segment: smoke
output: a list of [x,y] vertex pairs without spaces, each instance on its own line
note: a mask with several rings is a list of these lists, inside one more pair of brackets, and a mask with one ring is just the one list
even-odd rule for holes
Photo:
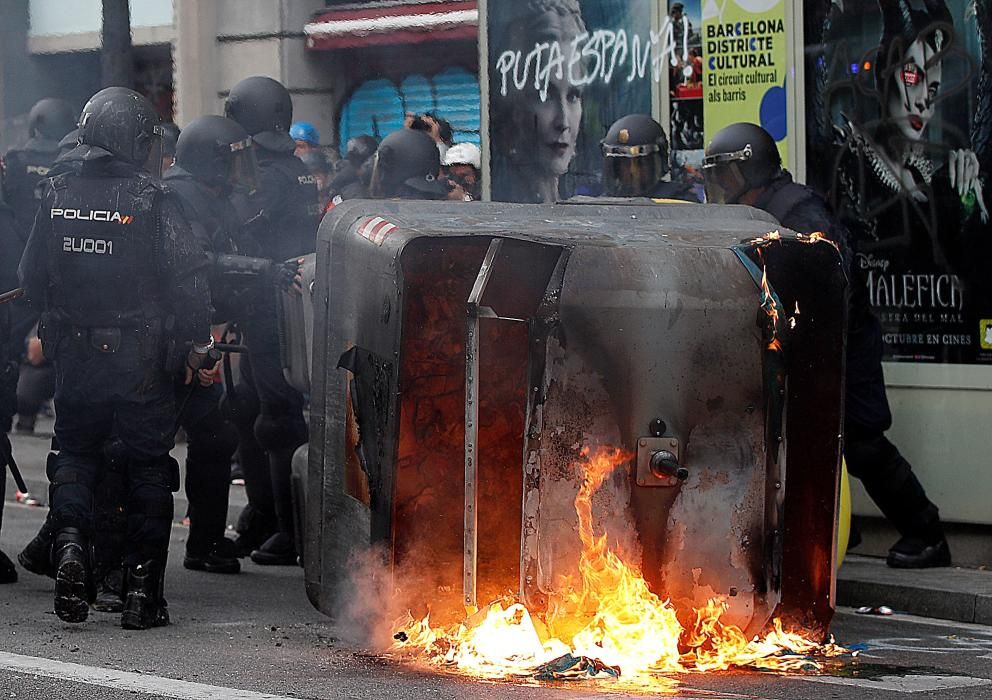
[[376,651],[385,651],[391,645],[393,623],[405,610],[400,603],[393,584],[394,578],[389,565],[389,553],[384,546],[376,546],[367,550],[353,553],[346,568],[349,572],[342,584],[343,595],[339,599],[340,608],[334,616],[340,638],[351,645]]

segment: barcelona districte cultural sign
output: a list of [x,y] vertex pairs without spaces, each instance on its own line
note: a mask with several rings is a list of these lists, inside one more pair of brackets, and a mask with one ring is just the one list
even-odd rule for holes
[[488,3],[490,129],[492,190],[495,201],[548,202],[578,194],[601,194],[601,142],[611,122],[629,113],[651,113],[652,86],[662,80],[662,71],[688,58],[689,22],[663,17],[660,26],[652,27],[652,0],[518,0]]
[[882,325],[885,357],[891,361],[962,363],[992,363],[992,236],[990,178],[992,171],[992,11],[989,0],[882,0],[860,3],[819,2],[806,3],[807,179],[830,199],[849,229],[855,249],[853,282],[866,294]]
[[706,135],[711,135],[730,124],[743,121],[759,124],[771,134],[778,144],[784,161],[787,155],[786,63],[785,2],[781,0],[729,0],[720,7],[707,2],[703,7],[702,45],[704,58],[704,119]]

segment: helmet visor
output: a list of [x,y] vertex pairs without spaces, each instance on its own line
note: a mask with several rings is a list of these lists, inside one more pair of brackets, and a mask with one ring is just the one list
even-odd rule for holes
[[661,160],[659,152],[654,152],[651,156],[637,157],[607,156],[605,160],[604,184],[608,193],[613,196],[628,197],[647,196],[663,174]]
[[719,165],[704,164],[703,168],[704,184],[707,203],[722,204],[736,204],[740,198],[749,188],[747,181],[736,163],[723,163]]
[[163,141],[164,131],[161,125],[155,124],[152,128],[152,133],[148,153],[141,168],[155,177],[159,179],[162,175],[163,164],[162,162],[163,154]]
[[251,192],[257,189],[258,182],[257,171],[257,164],[251,138],[250,136],[242,141],[229,144],[230,156],[230,166],[228,176],[228,184],[233,188],[243,189]]

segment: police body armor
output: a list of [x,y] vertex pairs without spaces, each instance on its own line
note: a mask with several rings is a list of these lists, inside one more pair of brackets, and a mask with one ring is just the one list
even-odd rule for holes
[[262,246],[261,255],[276,261],[282,261],[314,252],[316,247],[316,234],[319,223],[320,209],[315,179],[300,159],[290,153],[277,153],[265,150],[259,154],[259,169],[264,170],[270,168],[278,173],[287,183],[286,188],[287,196],[279,209],[268,213],[269,225],[278,226],[279,232],[264,237],[260,242]]
[[[50,321],[63,328],[141,329],[145,343],[152,341],[155,353],[159,350],[164,312],[162,306],[163,290],[157,263],[159,256],[159,236],[156,207],[164,192],[150,177],[141,175],[130,177],[80,177],[65,175],[52,179],[55,195],[50,212],[53,232],[49,257],[51,287],[49,297]],[[113,349],[99,347],[103,352]]]
[[238,229],[238,223],[233,208],[227,201],[212,194],[191,175],[176,164],[163,177],[169,188],[179,197],[187,218],[194,227],[194,233],[205,252],[216,254],[233,254],[237,251],[230,234]]
[[226,198],[214,196],[190,174],[177,165],[170,168],[165,177],[168,186],[177,196],[199,242],[212,261],[212,270],[210,285],[212,302],[215,309],[215,323],[247,319],[257,304],[260,290],[256,279],[270,268],[269,260],[242,256],[232,236],[239,230],[240,222],[233,204]]
[[46,178],[58,154],[59,148],[57,142],[34,138],[29,141],[24,148],[9,151],[4,158],[3,189],[4,198],[15,214],[18,230],[22,238],[26,240],[32,227],[36,213],[41,203],[42,188],[38,186]]

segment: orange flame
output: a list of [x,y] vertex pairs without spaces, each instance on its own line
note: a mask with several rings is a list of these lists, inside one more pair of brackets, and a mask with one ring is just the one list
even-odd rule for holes
[[592,497],[607,478],[632,457],[619,449],[583,450],[583,480],[575,501],[582,550],[579,565],[579,582],[552,595],[546,614],[536,617],[523,605],[511,599],[497,600],[458,624],[443,628],[431,627],[429,616],[417,621],[408,614],[396,622],[395,650],[423,659],[433,665],[467,675],[486,678],[533,677],[536,668],[567,653],[599,660],[620,668],[625,684],[655,689],[672,688],[674,681],[660,674],[713,671],[743,666],[791,671],[819,668],[809,655],[836,656],[847,652],[831,643],[822,645],[785,630],[776,618],[771,632],[761,639],[748,640],[738,627],[720,622],[728,605],[717,597],[698,610],[692,629],[683,629],[671,604],[653,593],[637,568],[624,561],[607,546],[607,533],[598,536],[593,528]]

